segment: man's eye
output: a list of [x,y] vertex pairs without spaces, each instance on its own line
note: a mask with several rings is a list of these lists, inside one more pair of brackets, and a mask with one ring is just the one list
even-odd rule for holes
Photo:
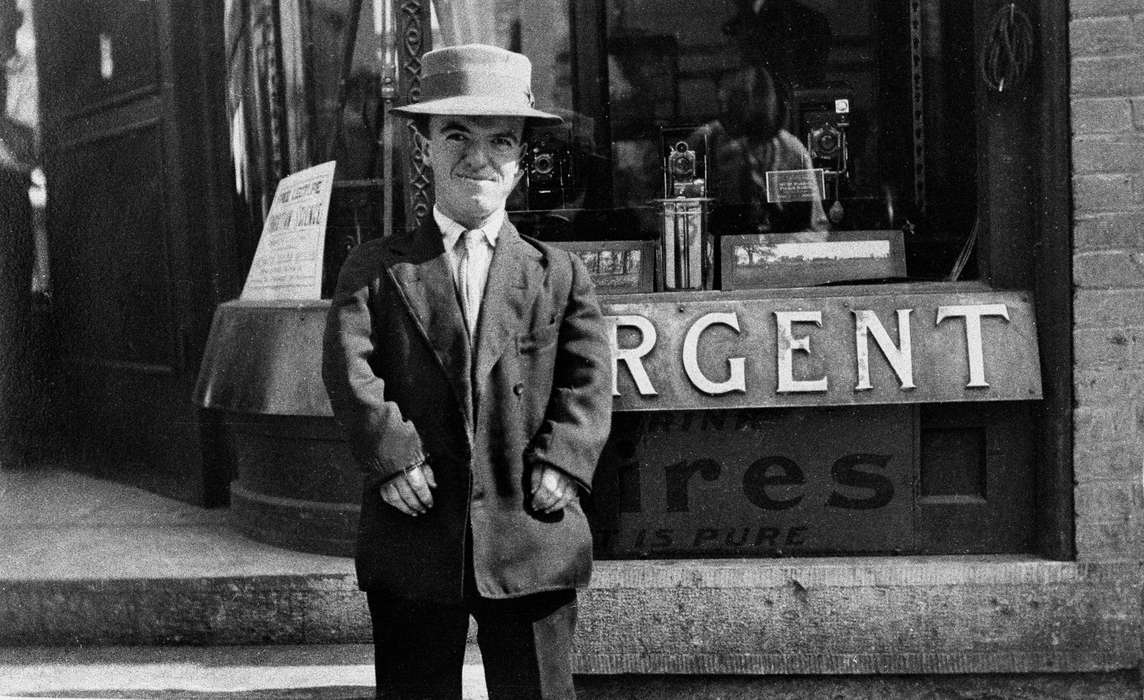
[[494,139],[494,144],[499,150],[506,151],[516,147],[516,141],[510,138],[504,137],[502,138]]
[[447,141],[458,142],[463,142],[465,139],[465,135],[457,132],[449,133],[444,135]]

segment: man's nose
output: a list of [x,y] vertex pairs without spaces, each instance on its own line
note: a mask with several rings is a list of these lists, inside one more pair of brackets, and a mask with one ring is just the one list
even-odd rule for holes
[[481,166],[491,162],[491,151],[489,145],[478,139],[474,139],[467,142],[463,154],[465,161],[472,165]]

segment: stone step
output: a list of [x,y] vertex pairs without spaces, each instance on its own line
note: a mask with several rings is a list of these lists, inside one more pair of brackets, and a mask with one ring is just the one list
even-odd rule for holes
[[352,559],[297,552],[252,540],[235,529],[230,511],[203,509],[52,464],[21,470],[0,469],[0,646],[45,645],[90,645],[366,643],[371,639],[364,595],[356,589]]
[[41,528],[22,539],[10,529],[0,533],[0,645],[86,645],[342,643],[370,641],[369,619],[364,595],[357,590],[351,559],[293,552],[248,540],[223,522],[212,524]]

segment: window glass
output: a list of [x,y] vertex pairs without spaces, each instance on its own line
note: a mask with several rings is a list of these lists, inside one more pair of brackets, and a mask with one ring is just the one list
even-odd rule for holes
[[[533,61],[538,105],[564,114],[567,126],[535,135],[525,182],[511,204],[517,224],[544,239],[660,239],[666,226],[661,200],[680,196],[704,198],[705,229],[715,236],[810,231],[903,230],[910,279],[945,279],[951,274],[974,226],[977,183],[972,4],[935,0],[624,0],[521,2],[501,0],[492,15],[463,8],[472,2],[436,2],[443,31],[447,14],[455,26],[461,17],[478,18],[488,26],[445,31],[444,43],[490,37],[493,42],[526,53]],[[975,275],[973,259],[961,261],[961,278]]]
[[523,53],[529,57],[533,67],[532,86],[537,106],[551,110],[567,112],[573,108],[571,88],[572,58],[570,44],[572,8],[568,0],[435,0],[432,4],[434,46],[480,43],[491,44]]

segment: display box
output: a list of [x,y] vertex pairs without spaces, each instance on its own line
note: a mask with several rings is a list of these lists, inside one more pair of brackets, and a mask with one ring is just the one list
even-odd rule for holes
[[906,278],[905,252],[902,231],[896,230],[805,232],[782,234],[747,234],[722,236],[719,242],[721,261],[720,283],[723,290],[814,286],[841,282],[882,281]]

